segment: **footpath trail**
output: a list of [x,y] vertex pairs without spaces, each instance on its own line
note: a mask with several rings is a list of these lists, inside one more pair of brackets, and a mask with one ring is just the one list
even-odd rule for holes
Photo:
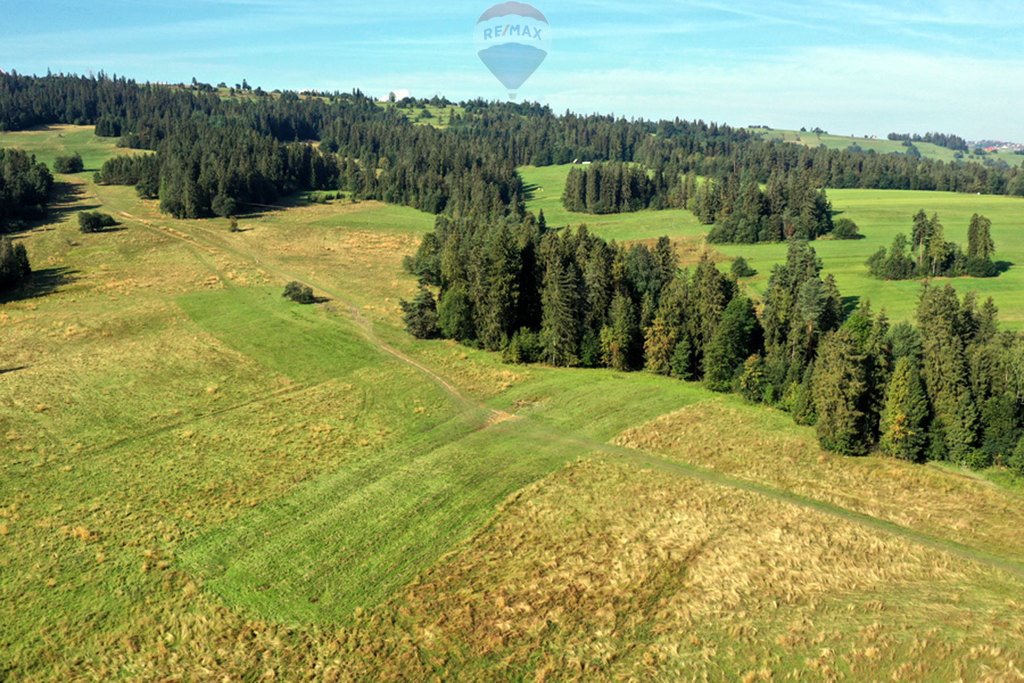
[[757,494],[781,502],[824,514],[904,539],[909,542],[949,554],[1024,578],[1024,564],[956,541],[926,533],[877,517],[757,482],[731,476],[715,470],[667,458],[639,450],[566,433],[535,418],[526,418],[497,410],[464,394],[455,384],[436,371],[382,340],[358,306],[339,291],[281,264],[268,255],[232,245],[208,228],[199,227],[191,234],[140,219],[126,212],[120,212],[123,217],[148,229],[184,242],[193,250],[197,258],[228,286],[234,285],[210,260],[211,256],[221,254],[243,260],[283,280],[294,280],[328,296],[345,310],[333,309],[336,313],[345,314],[369,344],[413,368],[430,381],[441,387],[450,398],[464,409],[483,416],[478,430],[512,421],[527,422],[540,438],[598,454],[643,468],[657,470],[719,486]]

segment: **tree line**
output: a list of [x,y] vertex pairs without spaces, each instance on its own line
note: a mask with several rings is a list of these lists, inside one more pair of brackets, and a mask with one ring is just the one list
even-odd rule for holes
[[998,329],[998,311],[990,299],[980,306],[971,293],[961,299],[951,287],[923,286],[915,325],[892,324],[865,301],[850,310],[831,276],[822,276],[822,262],[807,242],[791,240],[786,261],[773,269],[762,301],[756,304],[705,255],[692,270],[679,271],[672,244],[664,237],[655,246],[611,244],[585,230],[552,230],[529,214],[521,222],[510,219],[489,226],[441,217],[408,266],[422,281],[417,297],[402,304],[408,331],[421,338],[445,337],[499,353],[509,362],[541,362],[560,367],[607,367],[625,371],[641,370],[706,384],[710,390],[738,392],[748,400],[787,410],[799,424],[815,425],[822,447],[840,454],[861,455],[876,449],[908,461],[943,460],[977,467],[1014,462],[1024,422],[1024,337]]
[[654,178],[644,168],[620,162],[607,162],[582,166],[573,166],[568,173],[562,199],[563,206],[570,211],[600,214],[631,212],[651,208],[656,198],[661,199],[653,208],[662,208],[666,203],[664,199],[668,189],[664,177]]
[[992,258],[995,253],[995,245],[991,235],[991,220],[977,213],[972,216],[968,231],[968,246],[966,254],[958,244],[945,240],[943,226],[937,214],[928,217],[922,208],[914,217],[911,238],[901,233],[896,235],[890,248],[881,248],[866,262],[873,277],[886,280],[901,280],[936,277],[958,277],[967,276],[985,278],[998,276],[999,268]]
[[890,133],[887,138],[891,141],[918,142],[929,143],[952,150],[964,152],[968,151],[968,145],[965,139],[957,135],[928,132],[924,135],[904,133]]
[[[13,130],[45,123],[90,123],[106,136],[120,133],[120,145],[158,151],[161,182],[172,196],[165,205],[183,215],[216,215],[212,200],[222,194],[236,205],[269,200],[295,189],[315,189],[323,177],[290,164],[308,152],[293,151],[282,169],[280,149],[269,143],[242,139],[239,129],[288,147],[319,141],[319,153],[337,156],[338,184],[362,196],[455,215],[522,217],[522,188],[514,170],[518,165],[567,163],[575,159],[641,164],[658,184],[652,202],[668,206],[684,206],[698,188],[688,178],[704,176],[724,185],[739,185],[744,175],[763,185],[774,175],[804,174],[810,186],[940,190],[1024,195],[1024,173],[1000,160],[948,162],[846,150],[814,149],[756,138],[744,130],[706,122],[630,120],[608,116],[561,114],[537,104],[466,102],[444,130],[414,125],[396,108],[383,108],[360,93],[304,96],[291,92],[252,98],[222,98],[203,89],[156,86],[101,74],[95,78],[61,75],[34,77],[0,74],[0,126]],[[201,140],[211,140],[220,152],[236,141],[251,148],[254,154],[243,154],[238,170],[196,160],[201,154],[184,148]],[[198,187],[199,200],[191,199],[193,184]]]

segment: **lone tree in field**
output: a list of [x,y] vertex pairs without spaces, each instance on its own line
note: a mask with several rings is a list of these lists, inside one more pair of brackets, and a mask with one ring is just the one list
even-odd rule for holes
[[93,212],[85,211],[78,214],[79,227],[81,232],[86,233],[96,233],[104,231],[107,228],[117,225],[116,220],[110,215],[98,212]]
[[0,292],[16,288],[25,282],[31,275],[31,271],[26,250],[23,244],[15,244],[7,237],[1,237],[0,242]]
[[54,162],[54,171],[58,173],[67,174],[79,173],[84,171],[84,162],[79,153],[76,152],[70,155],[58,156]]
[[315,298],[311,288],[296,281],[292,281],[287,284],[284,289],[283,296],[294,302],[301,304],[311,304],[315,303]]
[[992,277],[998,274],[997,268],[992,260],[995,250],[995,246],[991,236],[991,220],[984,216],[975,213],[971,220],[968,233],[967,274],[973,277]]
[[439,336],[437,305],[434,296],[425,286],[421,285],[417,294],[411,302],[400,300],[400,305],[403,311],[403,319],[407,330],[410,334],[419,339],[433,339]]
[[927,424],[929,409],[927,397],[916,359],[909,357],[902,357],[897,360],[895,370],[887,391],[885,408],[882,414],[881,429],[882,433],[880,445],[882,451],[891,456],[913,462],[923,461],[926,453],[927,440]]
[[731,274],[738,279],[749,277],[753,277],[758,272],[750,266],[744,257],[740,256],[735,259],[731,267]]

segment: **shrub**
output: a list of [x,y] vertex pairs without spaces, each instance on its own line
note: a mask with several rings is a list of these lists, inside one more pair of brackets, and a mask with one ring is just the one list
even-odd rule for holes
[[82,158],[79,153],[75,152],[74,154],[57,157],[54,162],[54,168],[55,172],[65,174],[72,174],[84,171],[84,163]]
[[316,302],[311,288],[296,281],[291,281],[285,287],[283,296],[294,302],[301,304],[312,304]]
[[976,257],[967,259],[966,270],[966,274],[971,277],[980,278],[988,278],[995,277],[999,274],[997,266],[989,259],[985,258],[978,258]]
[[219,194],[212,199],[211,208],[214,214],[220,217],[226,217],[234,215],[237,210],[237,204],[233,198],[224,194]]
[[31,271],[24,244],[15,244],[7,237],[1,237],[0,242],[0,291],[17,288],[31,276]]
[[1024,477],[1024,439],[1020,439],[1013,454],[1008,461],[1008,465],[1011,470],[1019,476]]
[[757,274],[756,270],[749,266],[748,261],[743,257],[741,256],[736,258],[732,264],[731,269],[732,274],[738,279],[742,278],[751,277]]
[[503,360],[508,363],[525,364],[534,363],[540,360],[542,349],[539,334],[527,328],[523,328],[514,334],[503,353]]
[[86,233],[96,233],[101,232],[107,228],[117,225],[116,220],[110,215],[98,212],[93,212],[85,211],[78,214],[79,227],[81,232]]
[[419,339],[433,339],[439,336],[437,305],[433,294],[425,286],[421,285],[416,297],[410,302],[401,299],[400,304],[403,311],[403,320],[407,330],[410,334]]
[[834,239],[839,240],[855,240],[861,238],[857,224],[853,221],[847,218],[841,218],[835,222],[832,234]]

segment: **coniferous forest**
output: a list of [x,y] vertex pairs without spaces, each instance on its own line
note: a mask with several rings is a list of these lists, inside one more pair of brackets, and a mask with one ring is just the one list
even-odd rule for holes
[[[610,116],[559,114],[537,104],[467,102],[444,129],[415,125],[398,109],[383,109],[361,93],[265,93],[258,89],[247,98],[221,98],[211,87],[169,88],[103,75],[93,78],[59,75],[40,77],[0,74],[0,129],[19,130],[38,125],[62,123],[96,125],[99,135],[120,136],[119,145],[157,152],[158,180],[147,172],[143,196],[159,196],[164,211],[181,218],[223,215],[303,189],[345,189],[360,196],[458,216],[522,215],[523,189],[514,168],[523,164],[546,165],[577,160],[632,163],[645,172],[620,170],[630,182],[594,183],[595,195],[584,185],[581,206],[602,211],[630,210],[640,205],[681,207],[691,205],[705,223],[729,223],[715,235],[719,240],[772,241],[793,237],[814,239],[830,226],[808,202],[809,192],[827,188],[910,189],[1024,195],[1024,174],[1004,162],[943,162],[913,157],[807,147],[757,139],[744,130],[707,122],[627,120]],[[113,183],[143,175],[110,172],[102,180]],[[751,184],[769,185],[763,197],[755,197]]]

